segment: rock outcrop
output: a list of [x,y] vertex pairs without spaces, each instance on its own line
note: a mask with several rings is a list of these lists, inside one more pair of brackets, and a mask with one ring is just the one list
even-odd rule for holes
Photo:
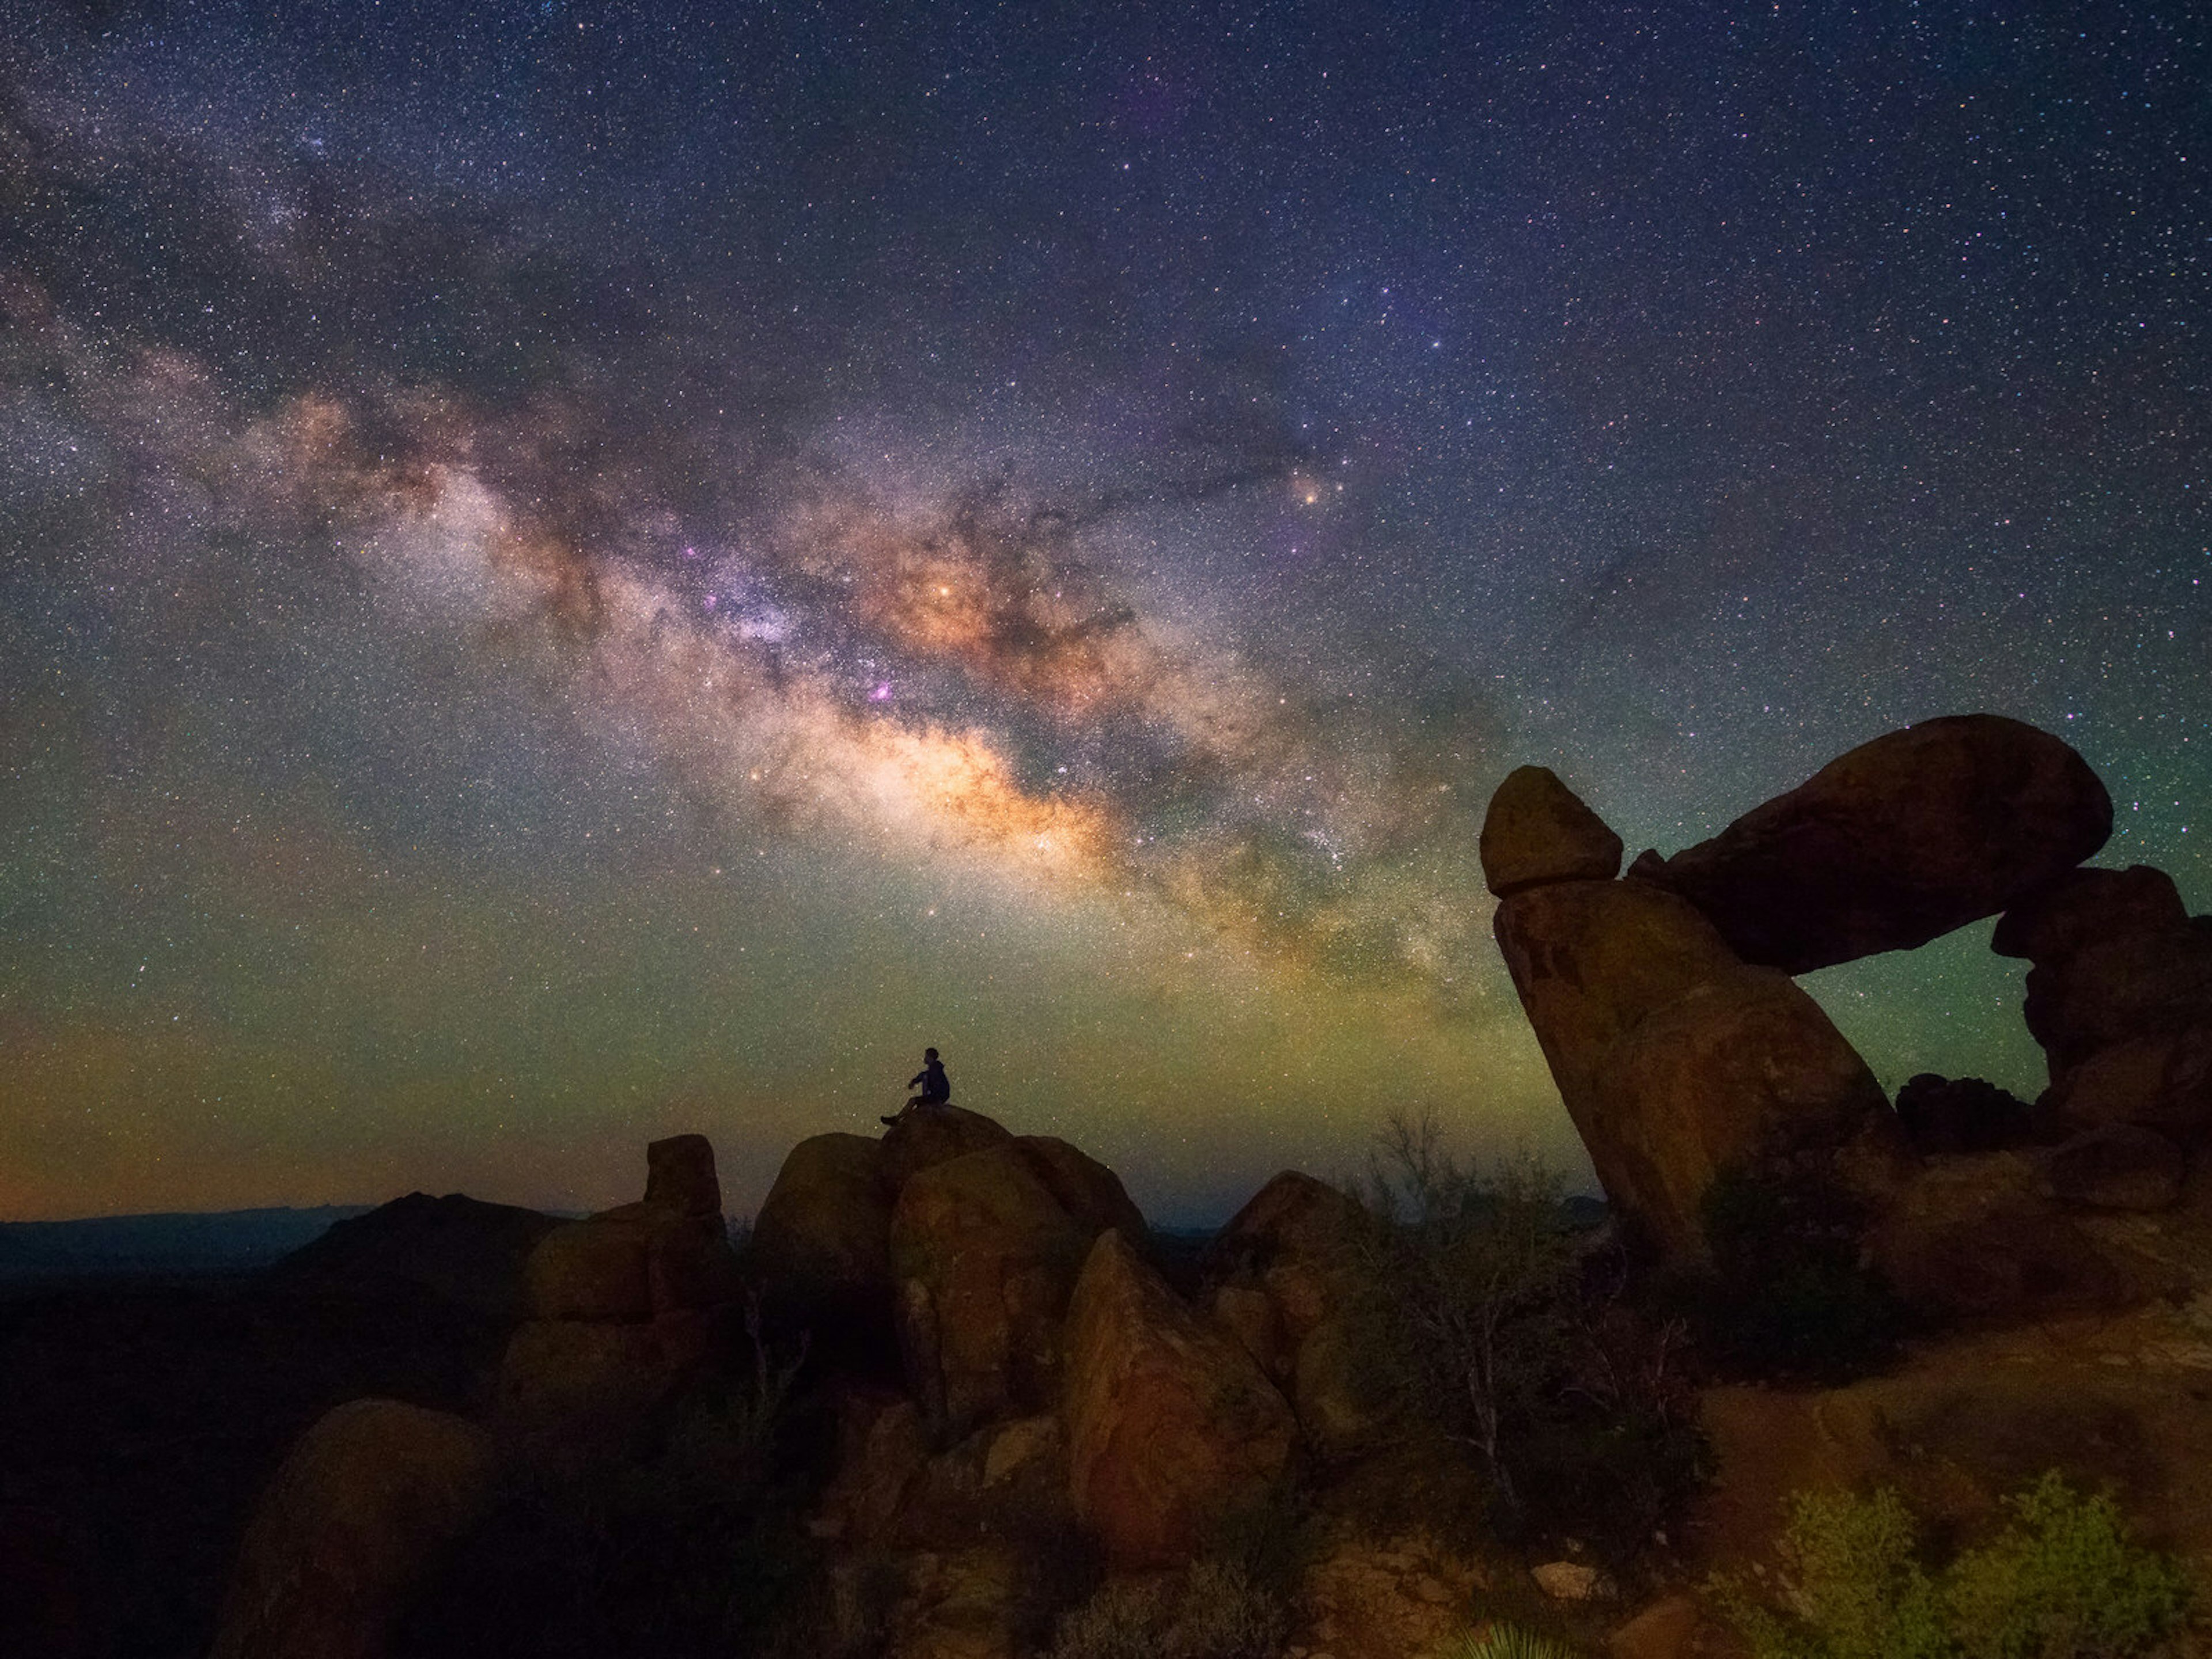
[[1287,1466],[1297,1427],[1289,1406],[1237,1340],[1194,1315],[1115,1232],[1109,1231],[1092,1246],[1067,1313],[1066,1380],[1060,1407],[1067,1435],[1071,1491],[1077,1516],[1097,1535],[1112,1559],[1127,1565],[1169,1565],[1190,1557],[1215,1519],[1259,1498]]
[[244,1537],[212,1651],[213,1659],[375,1659],[385,1652],[387,1634],[440,1553],[483,1513],[490,1500],[494,1462],[489,1437],[464,1419],[388,1400],[368,1399],[339,1405],[319,1419],[292,1449],[266,1491]]
[[904,1182],[893,1212],[889,1247],[896,1286],[896,1317],[908,1382],[935,1432],[955,1438],[989,1419],[1041,1409],[1053,1399],[1060,1382],[1060,1323],[1085,1253],[1097,1231],[1071,1217],[1009,1137],[994,1146],[927,1166]]
[[1895,1105],[1900,1125],[1915,1150],[1925,1154],[1956,1154],[1992,1152],[2019,1147],[2033,1138],[2029,1105],[2003,1089],[1976,1078],[1948,1079],[1926,1073],[1914,1075],[1899,1089]]
[[[1747,964],[1701,910],[1676,892],[1632,876],[1619,880],[1567,878],[1518,889],[1500,902],[1494,924],[1498,943],[1566,1106],[1611,1201],[1678,1258],[1702,1255],[1698,1207],[1711,1182],[1724,1170],[1815,1158],[1832,1163],[1850,1184],[1877,1191],[1899,1179],[1902,1144],[1887,1100],[1869,1069],[1813,1000],[1777,969]],[[1522,797],[1501,789],[1490,813],[1509,819],[1485,841],[1517,846],[1525,837],[1510,821]]]
[[1742,960],[1796,974],[1891,950],[1914,947],[1967,922],[2002,911],[2053,883],[2101,847],[2112,830],[2112,802],[2096,775],[2068,744],[2030,726],[1990,714],[1935,718],[1872,740],[1830,763],[1805,783],[1743,815],[1717,836],[1642,870],[1698,906]]
[[1363,1392],[1352,1330],[1356,1208],[1345,1194],[1307,1175],[1285,1170],[1270,1180],[1215,1237],[1202,1263],[1203,1301],[1217,1323],[1237,1337],[1262,1370],[1291,1399],[1308,1446],[1328,1458],[1349,1454],[1366,1446],[1378,1429],[1372,1405]]
[[484,1202],[459,1194],[435,1197],[417,1192],[391,1201],[368,1213],[337,1222],[320,1237],[271,1267],[267,1282],[291,1292],[431,1299],[501,1322],[517,1320],[526,1311],[525,1264],[532,1249],[560,1223],[557,1218],[527,1209]]
[[648,1147],[647,1198],[552,1230],[532,1251],[525,1270],[530,1317],[511,1338],[501,1367],[495,1406],[500,1426],[546,1457],[586,1457],[632,1433],[707,1360],[714,1346],[722,1313],[739,1295],[739,1279],[722,1218],[711,1146],[695,1134],[653,1143]]
[[904,1112],[881,1138],[884,1181],[894,1200],[912,1177],[922,1170],[966,1154],[1003,1145],[1014,1139],[1009,1131],[990,1117],[957,1107],[949,1105]]
[[2212,1126],[2212,917],[2189,918],[2170,876],[2139,865],[2123,871],[2079,869],[2052,883],[2006,914],[1991,941],[1995,951],[2029,959],[2025,1014],[2029,1030],[2045,1050],[2051,1085],[2038,1103],[2039,1115],[2054,1133],[2116,1124],[2151,1130],[2191,1146]]

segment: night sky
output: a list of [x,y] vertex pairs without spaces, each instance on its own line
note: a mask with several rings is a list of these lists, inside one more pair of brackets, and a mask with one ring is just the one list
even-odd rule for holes
[[[2189,4],[802,5],[0,2],[0,1218],[383,1199],[415,1188],[575,1208],[635,1197],[648,1137],[697,1127],[716,1140],[732,1210],[752,1208],[792,1140],[894,1109],[927,1042],[944,1049],[959,1102],[1106,1158],[1158,1219],[1217,1218],[1280,1166],[1348,1173],[1390,1107],[1435,1108],[1470,1152],[1532,1150],[1587,1173],[1493,947],[1474,843],[1488,793],[1514,764],[1552,764],[1638,848],[1678,849],[1860,741],[1929,714],[1990,709],[2063,734],[2111,786],[2118,826],[2100,863],[2155,862],[2212,908],[2211,27]],[[2038,1088],[2015,963],[1988,955],[1986,922],[1925,949],[1807,978],[1890,1088],[1923,1068]]]

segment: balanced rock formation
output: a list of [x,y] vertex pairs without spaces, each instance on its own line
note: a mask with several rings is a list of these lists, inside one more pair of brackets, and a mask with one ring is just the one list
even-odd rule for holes
[[1126,1566],[1164,1565],[1188,1559],[1219,1516],[1258,1498],[1286,1467],[1297,1433],[1291,1408],[1239,1343],[1188,1309],[1115,1231],[1109,1231],[1092,1245],[1067,1313],[1066,1382],[1060,1406],[1067,1436],[1071,1491],[1077,1515],[1099,1538],[1111,1559]]
[[719,1313],[734,1302],[739,1289],[736,1262],[727,1240],[711,1146],[701,1136],[686,1134],[649,1145],[647,1198],[549,1231],[531,1254],[525,1271],[530,1318],[516,1330],[503,1357],[495,1406],[501,1427],[550,1456],[586,1455],[629,1434],[704,1363],[714,1346]]
[[244,1536],[212,1649],[213,1659],[375,1659],[386,1650],[386,1638],[440,1553],[483,1515],[490,1500],[495,1462],[489,1436],[461,1418],[388,1400],[366,1399],[339,1405],[317,1421],[291,1449],[264,1492]]
[[[1632,875],[1622,880],[1566,878],[1518,888],[1501,902],[1494,921],[1497,940],[1563,1098],[1610,1200],[1678,1258],[1703,1255],[1698,1206],[1722,1172],[1818,1158],[1848,1183],[1876,1192],[1901,1176],[1902,1142],[1887,1098],[1868,1067],[1811,998],[1777,969],[1747,964],[1702,912],[1681,895]],[[1510,820],[1523,802],[1551,796],[1502,788],[1492,805],[1485,845],[1521,846],[1528,836]]]
[[1876,738],[1829,763],[1804,784],[1752,810],[1716,836],[1663,860],[1639,860],[1637,870],[1696,904],[1742,960],[1795,974],[1923,943],[1967,922],[2002,911],[2055,881],[2102,847],[2112,829],[2111,799],[2093,769],[2062,740],[2018,721],[1984,714],[1935,718]]
[[989,1419],[1041,1409],[1056,1393],[1060,1374],[1060,1327],[1077,1274],[1097,1231],[1072,1217],[1009,1137],[1000,1144],[924,1168],[905,1182],[893,1212],[889,1248],[896,1287],[896,1314],[908,1381],[938,1434],[955,1437]]

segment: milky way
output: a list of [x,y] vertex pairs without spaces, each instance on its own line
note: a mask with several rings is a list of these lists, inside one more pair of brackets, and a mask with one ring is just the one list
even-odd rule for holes
[[[2203,332],[2212,226],[2197,160],[2205,30],[2118,6],[2071,27],[1905,6],[1683,17],[1626,8],[1437,8],[1370,27],[1323,8],[1192,15],[825,8],[783,12],[546,2],[526,9],[390,5],[338,23],[252,3],[0,7],[0,765],[1,1212],[378,1199],[412,1186],[578,1206],[628,1194],[640,1140],[676,1127],[712,1133],[742,1208],[797,1134],[866,1126],[935,1042],[965,1103],[1097,1150],[1164,1215],[1208,1216],[1285,1163],[1346,1171],[1392,1105],[1435,1106],[1468,1146],[1579,1159],[1496,958],[1473,842],[1490,788],[1522,761],[1554,764],[1637,846],[1680,847],[1865,737],[1930,714],[1988,708],[2062,732],[2108,779],[2122,822],[2103,861],[2163,864],[2201,909],[2212,638]],[[1926,1067],[2036,1086],[2016,975],[1980,930],[1808,981],[1891,1085]]]

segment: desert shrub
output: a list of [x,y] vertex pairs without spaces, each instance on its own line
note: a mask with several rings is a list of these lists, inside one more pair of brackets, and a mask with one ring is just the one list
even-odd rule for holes
[[2188,1608],[2188,1582],[2175,1563],[2131,1542],[2113,1502],[2103,1495],[2083,1498],[2053,1471],[2008,1501],[2013,1523],[1992,1543],[1960,1556],[1947,1577],[1946,1590],[1961,1644],[1970,1659],[2109,1659],[2144,1651],[2179,1625]]
[[1798,1494],[1784,1541],[1792,1571],[1779,1607],[1758,1595],[1741,1577],[1715,1582],[1716,1598],[1742,1632],[1756,1659],[2124,1659],[2148,1652],[2180,1626],[2189,1608],[2187,1583],[2173,1562],[2131,1542],[2108,1498],[2083,1498],[2054,1473],[2007,1501],[2012,1521],[1998,1536],[1932,1575],[1923,1564],[1915,1518],[1895,1492]]
[[1472,1452],[1489,1486],[1491,1529],[1510,1538],[1529,1528],[1584,1537],[1615,1558],[1634,1552],[1694,1484],[1704,1462],[1692,1400],[1679,1364],[1684,1334],[1678,1322],[1647,1320],[1627,1303],[1626,1258],[1571,1224],[1556,1174],[1526,1161],[1480,1171],[1444,1152],[1434,1119],[1396,1116],[1385,1130],[1361,1205],[1355,1316],[1377,1401],[1419,1432],[1441,1432]]
[[1576,1650],[1558,1639],[1519,1625],[1499,1621],[1465,1635],[1440,1650],[1437,1659],[1580,1659]]
[[1289,1611],[1284,1597],[1256,1582],[1244,1564],[1209,1556],[1194,1563],[1174,1583],[1109,1584],[1061,1620],[1049,1659],[1275,1659],[1288,1635]]
[[1713,1267],[1679,1290],[1700,1352],[1726,1370],[1764,1377],[1790,1377],[1830,1382],[1844,1381],[1876,1369],[1893,1355],[1901,1328],[1901,1309],[1878,1277],[1860,1261],[1860,1241],[1866,1222],[1861,1206],[1819,1175],[1781,1173],[1762,1176],[1732,1170],[1713,1182],[1700,1208]]

